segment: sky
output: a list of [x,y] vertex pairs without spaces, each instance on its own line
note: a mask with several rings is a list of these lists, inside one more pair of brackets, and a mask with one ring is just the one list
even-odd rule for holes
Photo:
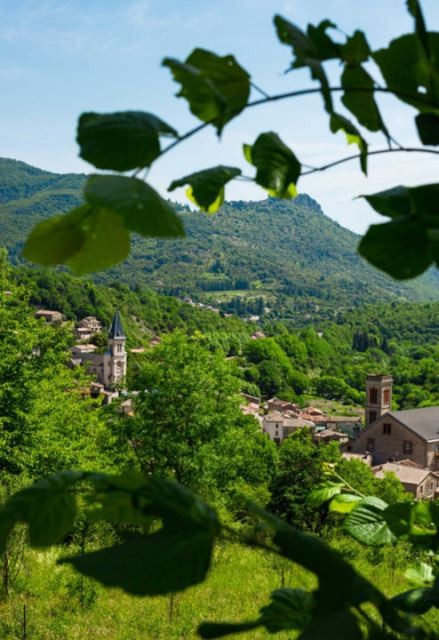
[[[394,37],[412,30],[412,21],[406,12],[403,0],[0,0],[0,156],[14,158],[53,172],[90,172],[94,169],[79,158],[75,135],[77,117],[84,111],[109,112],[127,110],[143,110],[155,113],[183,133],[197,123],[184,100],[175,98],[178,87],[172,80],[169,70],[160,65],[166,55],[183,61],[197,45],[221,55],[233,53],[241,65],[248,70],[254,83],[270,94],[311,87],[308,71],[300,70],[284,74],[291,60],[290,49],[277,41],[271,19],[277,13],[301,26],[329,18],[344,32],[351,33],[357,28],[365,30],[372,48],[384,46]],[[212,128],[183,143],[157,161],[148,175],[148,181],[164,195],[171,181],[188,173],[222,163],[241,167],[246,174],[252,173],[242,156],[242,143],[253,143],[260,132],[276,131],[303,163],[318,165],[349,155],[355,150],[347,147],[343,134],[330,135],[320,96],[314,95],[247,110],[226,127],[220,141]],[[436,181],[439,158],[425,154],[391,154],[371,158],[368,178],[363,177],[356,161],[301,179],[299,189],[317,200],[326,214],[344,226],[362,234],[373,221],[384,221],[357,195],[376,192],[398,184],[412,185]],[[413,120],[414,110],[387,96],[379,104],[394,137],[407,146],[419,146]],[[252,183],[234,182],[227,187],[226,199],[259,200],[267,197],[262,189]],[[424,11],[431,30],[439,27],[439,0],[423,0]],[[384,140],[375,133],[366,136],[373,149],[385,148]],[[172,197],[182,202],[187,201],[183,189],[173,192]],[[328,67],[331,78],[338,69],[332,61]]]

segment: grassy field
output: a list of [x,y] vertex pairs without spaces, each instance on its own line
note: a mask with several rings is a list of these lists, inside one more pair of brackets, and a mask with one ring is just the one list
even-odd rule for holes
[[[256,618],[259,607],[267,603],[271,591],[282,586],[312,588],[316,585],[314,577],[300,568],[286,563],[264,553],[231,545],[216,548],[214,565],[207,582],[174,597],[138,598],[129,596],[115,589],[106,590],[82,578],[66,567],[56,566],[57,551],[41,553],[28,551],[9,597],[0,604],[0,637],[7,639],[50,640],[171,640],[196,638],[196,625],[205,620],[215,621],[226,620],[235,621]],[[402,575],[402,568],[405,564],[404,554],[382,556],[382,552],[363,548],[350,540],[342,539],[334,542],[365,575],[376,583],[386,594],[393,594],[409,587]],[[237,637],[259,639],[274,637],[260,629]],[[285,632],[274,636],[282,640],[295,637],[295,633]],[[433,614],[430,621],[432,625],[439,623],[439,615]],[[23,632],[23,610],[26,606],[26,633]],[[401,567],[396,566],[395,556],[401,560]]]

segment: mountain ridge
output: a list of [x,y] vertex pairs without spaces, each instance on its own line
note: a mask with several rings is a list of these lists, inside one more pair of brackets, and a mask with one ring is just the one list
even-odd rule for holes
[[[243,300],[244,315],[256,297],[264,301],[260,306],[283,310],[281,316],[308,312],[320,306],[334,312],[334,306],[348,307],[372,301],[383,302],[397,300],[439,300],[439,279],[437,271],[431,271],[415,281],[406,283],[396,282],[369,266],[356,252],[359,236],[326,216],[318,203],[305,193],[291,201],[270,199],[259,201],[235,201],[226,203],[215,216],[207,216],[184,205],[174,205],[184,221],[187,235],[185,239],[172,240],[133,238],[131,254],[123,264],[92,276],[96,281],[105,283],[118,278],[133,287],[141,283],[168,295],[189,296],[202,301],[209,301],[227,310],[237,296]],[[87,176],[83,174],[59,174],[39,169],[17,160],[0,158],[0,215],[1,243],[8,248],[13,262],[21,263],[20,251],[26,235],[35,223],[49,216],[67,211],[81,202],[81,192]]]

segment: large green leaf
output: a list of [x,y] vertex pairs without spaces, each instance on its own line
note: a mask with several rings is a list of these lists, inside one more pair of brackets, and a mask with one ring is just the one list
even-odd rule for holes
[[81,206],[71,211],[65,215],[56,216],[38,223],[32,230],[28,236],[23,249],[23,256],[28,260],[44,265],[54,265],[63,263],[80,250],[85,241],[85,234],[80,225],[81,220],[85,217],[89,215],[89,207],[85,206]]
[[79,472],[64,472],[39,481],[11,496],[0,511],[0,551],[4,551],[9,533],[18,522],[28,524],[30,545],[38,547],[44,547],[52,545],[60,541],[72,528],[76,514],[76,500],[72,489],[85,475]]
[[329,505],[329,511],[334,512],[345,514],[350,513],[358,504],[362,499],[360,496],[352,494],[342,493],[335,496],[331,501]]
[[367,162],[368,146],[358,129],[354,126],[350,120],[341,115],[336,113],[332,113],[330,119],[330,129],[334,134],[340,130],[345,133],[347,142],[349,144],[355,144],[358,146],[360,153],[360,165],[364,174],[367,175]]
[[241,112],[246,106],[250,93],[250,75],[237,62],[232,55],[222,57],[206,50],[197,48],[189,56],[184,63],[171,58],[165,58],[162,64],[170,68],[174,78],[181,86],[181,90],[177,95],[184,98],[188,101],[191,112],[204,122],[214,124],[220,134],[225,124]]
[[361,501],[347,517],[344,523],[344,530],[361,543],[373,546],[379,546],[392,543],[396,540],[383,515],[388,506],[383,500],[375,497],[367,497]]
[[[342,101],[345,106],[357,119],[359,123],[371,131],[383,131],[387,136],[387,131],[374,98],[373,90],[374,86],[374,81],[367,71],[360,65],[347,65],[344,70],[341,79],[344,92],[342,97]],[[360,92],[358,89],[364,89]]]
[[90,214],[81,220],[80,227],[85,236],[85,241],[76,253],[64,261],[76,274],[83,274],[107,268],[122,261],[128,256],[130,249],[130,238],[129,233],[125,227],[122,218],[111,210],[90,208]]
[[438,79],[439,51],[439,33],[429,33],[426,37],[431,55],[431,60],[426,56],[424,47],[417,35],[413,34],[404,35],[392,41],[388,48],[376,51],[372,55],[386,81],[388,88],[396,94],[399,99],[412,105],[421,111],[433,111],[439,114],[439,83]]
[[83,574],[95,579],[107,586],[118,587],[129,593],[137,595],[159,595],[183,590],[204,580],[209,569],[213,542],[212,536],[205,531],[197,530],[163,528],[159,531],[147,536],[136,536],[126,542],[104,549],[64,559],[60,562],[71,564]]
[[196,203],[202,210],[208,213],[214,213],[221,207],[224,201],[225,193],[224,186],[232,179],[241,174],[241,170],[237,168],[220,165],[215,167],[190,174],[172,182],[168,190],[172,191],[179,187],[189,184],[187,192],[189,199]]
[[316,486],[316,488],[312,490],[307,499],[308,504],[313,507],[317,507],[330,500],[335,496],[341,493],[344,486],[344,483],[337,483],[329,481]]
[[415,21],[415,28],[416,34],[425,53],[430,58],[430,52],[428,39],[428,35],[423,14],[419,0],[407,0],[407,6],[410,14],[414,17]]
[[271,196],[282,198],[294,198],[297,194],[296,184],[300,175],[301,167],[300,163],[290,148],[285,145],[276,133],[273,132],[261,133],[253,145],[244,145],[244,154],[247,160],[257,168],[256,179],[257,183],[267,189]]
[[371,225],[359,244],[358,249],[359,253],[375,266],[399,280],[413,278],[422,273],[431,265],[433,257],[430,240],[424,227],[416,220],[406,217],[383,224]]
[[111,175],[91,175],[87,181],[84,192],[85,198],[93,207],[111,210],[122,218],[127,229],[134,231],[144,236],[165,237],[172,237],[185,236],[182,222],[169,203],[162,198],[153,188],[141,180],[131,177]]
[[213,541],[219,530],[219,522],[215,511],[186,489],[174,482],[154,477],[137,478],[131,474],[120,478],[104,478],[97,486],[98,491],[118,494],[124,491],[131,495],[142,515],[162,520],[163,527],[150,535],[137,535],[115,546],[65,559],[61,562],[70,563],[82,573],[99,581],[105,585],[119,587],[130,593],[141,595],[154,595],[183,590],[204,580],[210,565]]
[[240,623],[204,623],[199,626],[198,633],[203,638],[218,638],[235,633],[248,631],[263,625],[271,634],[290,629],[302,630],[311,622],[312,614],[315,604],[314,597],[312,593],[299,589],[278,589],[271,594],[271,603],[261,608],[259,617],[256,621]]
[[98,168],[119,171],[125,171],[141,167],[148,167],[160,153],[160,145],[159,136],[178,136],[177,132],[169,125],[156,116],[147,112],[128,111],[108,114],[84,113],[79,118],[77,134],[77,141],[80,147],[80,156]]

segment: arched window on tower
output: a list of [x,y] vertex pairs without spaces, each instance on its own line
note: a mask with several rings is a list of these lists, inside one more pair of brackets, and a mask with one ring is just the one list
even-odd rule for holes
[[378,400],[378,392],[377,388],[371,388],[369,392],[369,400],[371,404],[376,404]]
[[390,400],[390,389],[384,389],[383,394],[383,403],[385,404],[389,404]]

